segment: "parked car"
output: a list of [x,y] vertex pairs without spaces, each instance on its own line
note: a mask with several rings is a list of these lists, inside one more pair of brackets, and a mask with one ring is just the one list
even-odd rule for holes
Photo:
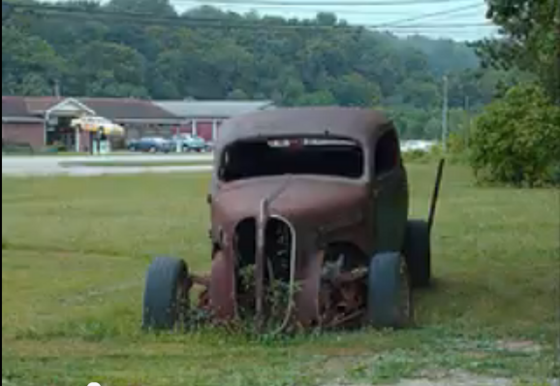
[[133,140],[128,142],[128,148],[130,151],[155,153],[159,152],[166,153],[173,151],[173,142],[168,140],[164,138],[156,137],[147,137],[137,140]]
[[196,135],[188,134],[175,135],[172,140],[174,148],[178,147],[184,152],[189,152],[194,151],[199,152],[208,151],[208,144],[203,138]]

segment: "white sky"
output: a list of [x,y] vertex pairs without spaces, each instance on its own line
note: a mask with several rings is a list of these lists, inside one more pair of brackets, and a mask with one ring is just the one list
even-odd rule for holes
[[[476,6],[476,8],[466,9],[446,15],[435,16],[405,23],[403,25],[421,24],[424,28],[406,29],[385,28],[401,36],[413,33],[417,33],[436,38],[450,38],[456,40],[474,40],[490,36],[496,31],[494,26],[472,26],[472,24],[490,23],[485,17],[486,8],[485,0],[451,0],[444,2],[429,4],[430,0],[417,0],[415,4],[398,4],[400,0],[394,0],[395,5],[343,5],[345,0],[268,0],[284,3],[310,2],[315,1],[323,4],[319,6],[287,5],[248,5],[251,0],[240,1],[246,4],[230,4],[236,1],[220,0],[171,0],[175,7],[180,11],[206,4],[241,13],[245,13],[255,9],[260,15],[274,15],[286,17],[307,18],[313,18],[317,12],[332,12],[337,14],[339,18],[347,20],[350,24],[360,24],[377,25],[414,17],[421,15],[448,11],[471,6]],[[391,3],[386,0],[347,0],[348,2],[361,3]],[[337,5],[329,6],[323,5],[326,3],[336,1]],[[254,0],[258,3],[263,3],[267,0]],[[466,24],[471,26],[456,26]],[[427,24],[431,28],[425,28]]]
[[[447,38],[459,41],[477,40],[486,37],[492,36],[496,31],[496,26],[479,26],[490,22],[484,17],[487,9],[485,0],[170,0],[179,12],[204,5],[211,5],[224,10],[230,10],[241,14],[256,10],[261,15],[268,15],[281,16],[288,18],[314,18],[318,12],[333,12],[341,19],[347,20],[350,24],[369,25],[379,25],[416,17],[422,15],[450,11],[463,7],[462,10],[444,15],[428,17],[415,21],[408,21],[402,25],[422,25],[422,28],[384,28],[380,30],[388,30],[399,36],[404,36],[412,34],[419,34],[434,38]],[[314,2],[321,3],[321,6],[297,5],[298,2],[310,3]],[[261,5],[268,1],[284,4],[281,5]],[[395,3],[391,5],[375,5],[375,3],[387,3]],[[369,5],[358,5],[354,3],[369,3]],[[253,1],[261,4],[249,5]],[[335,5],[325,5],[325,3],[335,3]],[[397,4],[400,2],[409,2],[406,4]],[[59,0],[43,0],[53,2]],[[100,0],[104,3],[110,0]]]

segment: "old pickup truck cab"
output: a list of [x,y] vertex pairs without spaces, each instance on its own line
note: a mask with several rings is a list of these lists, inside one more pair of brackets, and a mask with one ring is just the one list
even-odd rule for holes
[[[251,317],[260,329],[271,319],[280,320],[278,331],[296,328],[332,328],[368,325],[376,327],[405,327],[413,321],[412,289],[429,285],[431,277],[430,233],[437,193],[436,189],[429,221],[409,220],[409,194],[407,173],[401,157],[398,133],[392,122],[380,113],[367,109],[331,107],[277,109],[249,114],[228,120],[222,128],[220,138],[216,145],[214,167],[208,197],[210,220],[211,266],[209,275],[202,277],[190,274],[185,262],[179,259],[157,258],[149,267],[144,298],[144,327],[172,329],[189,307],[181,307],[194,284],[204,285],[198,307],[207,311],[213,320],[225,323]],[[285,301],[278,302],[278,292]],[[441,176],[441,163],[436,188]]]

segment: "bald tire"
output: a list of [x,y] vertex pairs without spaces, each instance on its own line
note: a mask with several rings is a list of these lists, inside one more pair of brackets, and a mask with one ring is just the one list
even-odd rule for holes
[[406,328],[412,324],[413,316],[413,304],[408,272],[406,272],[406,262],[403,256],[398,252],[390,252],[376,254],[370,261],[368,277],[367,320],[368,324],[373,327],[379,329],[391,328],[396,329]]
[[169,257],[157,257],[148,268],[146,278],[143,302],[143,328],[150,330],[173,330],[184,317],[188,307],[188,296],[186,291],[189,275],[187,264],[183,260]]

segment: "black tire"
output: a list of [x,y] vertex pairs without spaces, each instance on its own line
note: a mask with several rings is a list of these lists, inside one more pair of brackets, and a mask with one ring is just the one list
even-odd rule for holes
[[425,288],[430,286],[432,277],[431,254],[430,229],[427,222],[422,220],[411,220],[407,224],[405,243],[403,252],[406,258],[410,273],[412,288]]
[[371,259],[368,278],[367,318],[367,322],[372,326],[379,329],[388,328],[398,329],[409,327],[412,323],[414,313],[410,283],[405,258],[398,252],[390,253],[381,253],[376,255]]
[[189,274],[187,265],[183,260],[166,257],[158,257],[152,263],[148,269],[146,279],[143,303],[143,328],[155,330],[173,330],[185,317],[188,310],[189,301],[188,292],[188,286]]

